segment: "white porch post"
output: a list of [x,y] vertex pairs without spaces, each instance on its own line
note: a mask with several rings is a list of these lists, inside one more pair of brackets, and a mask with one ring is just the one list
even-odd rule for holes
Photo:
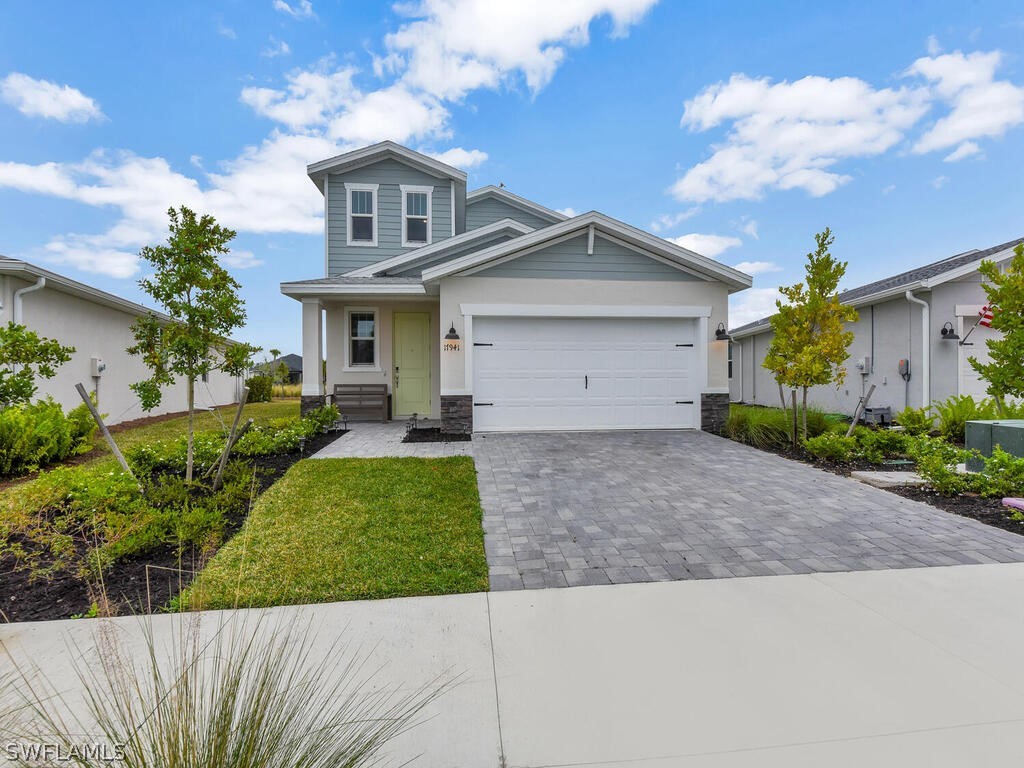
[[303,410],[324,404],[323,373],[322,369],[323,349],[322,308],[320,300],[316,298],[302,298],[302,402]]

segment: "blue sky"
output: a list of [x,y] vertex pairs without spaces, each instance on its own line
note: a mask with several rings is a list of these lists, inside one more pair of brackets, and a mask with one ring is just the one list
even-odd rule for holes
[[828,224],[837,236],[834,253],[849,262],[848,286],[968,249],[985,247],[1024,235],[1024,10],[1019,3],[689,3],[646,0],[519,1],[435,0],[400,5],[319,0],[242,0],[133,5],[66,3],[59,9],[6,3],[0,34],[0,251],[140,301],[135,282],[143,273],[133,254],[164,237],[167,206],[188,203],[239,231],[232,266],[248,303],[249,325],[238,336],[263,346],[299,350],[299,306],[279,294],[279,282],[322,275],[322,200],[303,170],[306,162],[389,137],[468,168],[471,187],[496,183],[553,208],[603,212],[755,273],[755,288],[733,298],[734,325],[770,312],[776,285],[797,281],[814,233]]

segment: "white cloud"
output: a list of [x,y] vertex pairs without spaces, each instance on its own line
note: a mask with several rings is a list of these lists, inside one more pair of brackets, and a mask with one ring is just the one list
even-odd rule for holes
[[572,218],[580,214],[577,210],[572,207],[564,207],[566,208],[555,209],[560,213],[564,215],[569,218]]
[[709,258],[714,258],[727,250],[742,245],[742,240],[736,237],[697,233],[692,233],[673,238],[667,238],[670,242]]
[[296,19],[305,19],[315,17],[311,0],[297,0],[294,3],[290,4],[284,0],[273,0],[273,8],[277,11],[285,13]]
[[965,141],[958,146],[955,150],[943,158],[944,162],[956,162],[963,159],[980,154],[981,150],[978,144],[972,141]]
[[436,137],[445,138],[451,134],[448,125],[449,113],[440,101],[428,95],[415,93],[402,84],[398,83],[363,96],[331,120],[328,129],[328,135],[339,140],[343,139],[358,144],[366,144],[386,139],[390,139],[402,143]]
[[683,211],[672,214],[663,214],[658,217],[650,224],[652,231],[658,233],[670,230],[697,214],[701,210],[696,205]]
[[734,265],[734,268],[749,275],[755,275],[773,272],[777,272],[782,271],[782,267],[770,261],[745,261]]
[[929,35],[926,41],[926,49],[930,57],[931,56],[936,56],[942,53],[942,47],[935,35]]
[[688,170],[670,189],[677,199],[697,202],[761,198],[767,189],[803,189],[813,196],[823,196],[850,180],[850,176],[832,170],[841,159],[881,154],[895,145],[928,108],[923,92],[911,89],[876,89],[860,79],[846,77],[834,79],[812,76],[793,82],[772,83],[768,78],[756,80],[741,74],[707,88],[685,104],[681,125],[700,132],[728,123],[732,126],[723,143],[715,146],[711,157]]
[[234,29],[222,23],[219,23],[217,29],[217,33],[225,38],[233,40],[237,39],[237,34]]
[[759,239],[759,235],[758,230],[759,226],[757,221],[746,217],[743,217],[738,228],[739,231],[756,240]]
[[751,288],[730,296],[729,321],[729,328],[735,328],[760,319],[773,315],[777,309],[775,301],[783,298],[776,288]]
[[353,83],[356,70],[349,66],[332,72],[327,69],[329,62],[323,60],[315,70],[296,70],[286,75],[287,84],[285,89],[275,89],[263,87],[247,87],[242,90],[240,100],[259,114],[294,129],[326,124],[330,117],[359,94]]
[[22,73],[13,72],[0,81],[0,99],[15,108],[24,115],[35,117],[41,117],[67,123],[82,123],[105,117],[96,101],[70,86],[33,78]]
[[896,184],[890,184],[883,187],[882,192],[883,195],[888,195],[896,189]]
[[486,152],[477,149],[467,150],[461,147],[454,147],[443,152],[431,154],[435,159],[463,170],[470,170],[483,164],[489,158]]
[[932,186],[936,189],[940,189],[944,186],[949,182],[949,176],[941,175],[932,180]]
[[247,269],[262,265],[264,262],[255,256],[251,251],[241,250],[234,250],[222,257],[223,264],[236,269]]
[[896,147],[932,108],[949,105],[948,113],[930,123],[912,145],[912,151],[919,154],[946,149],[949,163],[981,152],[976,139],[1002,136],[1008,129],[1024,123],[1024,88],[995,77],[1003,58],[1000,51],[941,54],[937,41],[929,40],[929,57],[918,58],[903,75],[918,82],[898,88],[876,88],[860,79],[808,76],[793,82],[751,78],[741,73],[704,89],[685,104],[681,125],[699,133],[726,126],[725,140],[713,145],[710,157],[688,169],[669,190],[677,199],[694,202],[759,199],[770,189],[802,189],[816,198],[830,193],[853,178],[839,167],[844,160],[880,155]]
[[1024,87],[1017,86],[1006,80],[995,80],[995,74],[1003,59],[1000,51],[967,53],[956,52],[931,58],[917,59],[906,74],[919,76],[929,81],[934,98],[951,106],[950,112],[936,122],[914,145],[913,151],[920,154],[960,146],[973,139],[1002,136],[1007,130],[1024,122]]
[[411,20],[386,38],[387,56],[381,59],[381,69],[402,70],[408,85],[440,98],[458,101],[469,91],[479,88],[495,88],[512,73],[521,73],[529,89],[536,93],[549,82],[565,56],[567,48],[585,45],[589,39],[589,26],[596,18],[607,17],[612,21],[612,34],[622,36],[639,20],[657,0],[577,0],[553,3],[548,0],[519,0],[513,4],[489,0],[425,0],[414,7],[404,7]]
[[268,58],[274,58],[291,54],[291,49],[287,42],[279,40],[270,35],[268,47],[261,51],[261,55]]

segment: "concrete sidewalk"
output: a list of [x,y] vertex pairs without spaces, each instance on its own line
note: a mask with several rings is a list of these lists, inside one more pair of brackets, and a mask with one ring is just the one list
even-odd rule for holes
[[[442,675],[462,674],[462,683],[436,703],[432,718],[393,746],[396,764],[416,755],[421,766],[531,766],[710,767],[739,766],[1006,766],[1024,761],[1024,670],[1015,657],[1024,628],[1024,563],[584,587],[338,604],[269,610],[269,616],[286,622],[311,619],[325,644],[342,633],[369,653],[369,669],[383,664],[382,680],[407,689]],[[0,626],[0,637],[16,654],[31,657],[57,679],[67,679],[67,646],[83,648],[97,623],[79,621]],[[127,636],[138,635],[136,619],[112,622]],[[158,631],[170,630],[178,617],[154,617]],[[223,615],[203,614],[203,623],[215,624]]]

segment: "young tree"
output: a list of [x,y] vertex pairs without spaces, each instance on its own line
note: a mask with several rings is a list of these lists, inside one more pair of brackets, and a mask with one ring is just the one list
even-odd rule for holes
[[982,285],[988,299],[988,306],[994,309],[991,327],[1002,333],[1002,339],[991,339],[986,342],[989,351],[990,363],[982,363],[972,356],[968,360],[977,373],[989,383],[988,393],[993,396],[1001,416],[1005,414],[1005,400],[1007,396],[1024,398],[1024,244],[1018,244],[1014,250],[1014,255],[1005,271],[1001,271],[997,263],[987,260],[982,262],[978,270],[986,280]]
[[36,378],[49,379],[54,377],[59,366],[69,361],[75,347],[61,345],[58,341],[40,336],[22,325],[11,322],[5,327],[0,327],[0,407],[29,402],[37,390]]
[[[845,380],[846,371],[842,364],[848,356],[847,350],[854,337],[853,332],[845,330],[844,323],[857,321],[857,310],[839,303],[837,290],[839,282],[845,273],[847,263],[835,261],[829,250],[835,238],[827,226],[824,231],[815,235],[816,249],[807,255],[805,282],[779,288],[784,299],[776,301],[778,312],[771,320],[774,336],[762,366],[774,373],[781,390],[783,386],[802,390],[803,438],[807,439],[807,397],[810,386],[834,383],[838,386]],[[797,412],[794,404],[792,439],[796,446]]]
[[145,410],[151,410],[161,402],[161,387],[173,384],[179,375],[187,381],[188,417],[186,482],[193,478],[194,394],[196,380],[218,369],[238,377],[251,366],[251,357],[259,349],[247,344],[230,342],[227,337],[245,322],[244,303],[238,294],[239,284],[219,263],[218,257],[229,252],[228,244],[235,236],[235,231],[219,226],[211,215],[199,216],[183,205],[179,210],[169,209],[169,236],[166,245],[146,246],[139,254],[151,267],[154,276],[139,281],[140,287],[155,300],[170,318],[168,323],[151,314],[139,318],[133,326],[135,343],[127,352],[141,356],[151,373],[150,378],[132,385]]

